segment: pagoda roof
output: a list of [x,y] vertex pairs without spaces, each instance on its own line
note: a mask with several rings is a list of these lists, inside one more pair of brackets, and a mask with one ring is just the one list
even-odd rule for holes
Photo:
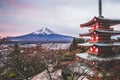
[[86,23],[82,24],[80,24],[80,27],[89,27],[94,24],[97,23],[106,23],[110,25],[108,26],[112,26],[115,25],[120,24],[120,19],[110,19],[102,17],[94,17],[93,19]]
[[103,58],[92,55],[91,55],[87,53],[79,53],[75,55],[77,56],[84,59],[88,60],[101,61],[105,61],[118,60],[120,59],[120,55],[118,55],[111,57],[107,58]]
[[99,33],[103,33],[114,34],[120,34],[120,31],[115,30],[111,31],[105,30],[97,30],[95,31]]
[[91,43],[87,42],[87,43],[78,44],[78,46],[82,46],[86,47],[97,46],[105,47],[116,46],[120,46],[120,43],[119,42],[111,43]]
[[95,31],[97,35],[98,32],[99,33],[109,34],[114,35],[119,35],[120,33],[120,31],[114,30],[114,31],[102,30],[94,30],[88,33],[82,34],[79,35],[82,36],[92,36],[90,35],[94,34]]

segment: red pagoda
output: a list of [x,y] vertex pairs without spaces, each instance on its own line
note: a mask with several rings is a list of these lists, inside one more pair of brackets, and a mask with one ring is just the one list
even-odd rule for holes
[[118,63],[115,62],[120,60],[120,58],[119,53],[115,53],[113,50],[113,46],[114,48],[116,47],[120,47],[120,43],[116,42],[113,42],[115,41],[111,39],[111,36],[118,35],[120,34],[120,31],[117,31],[110,27],[118,24],[120,24],[120,20],[114,19],[108,19],[103,17],[102,14],[102,2],[103,1],[99,0],[99,15],[98,17],[94,17],[93,19],[86,23],[80,25],[80,27],[86,27],[90,28],[89,31],[89,33],[81,34],[79,35],[82,36],[88,36],[92,38],[88,41],[88,42],[80,44],[78,44],[78,46],[83,47],[87,47],[90,49],[86,51],[88,52],[76,54],[79,59],[80,57],[80,60],[84,60],[84,62],[88,64],[89,63],[91,65],[99,67],[99,66],[103,66],[109,70],[111,69],[111,67],[107,65],[111,64],[111,62],[114,62],[112,66],[112,69],[114,65]]

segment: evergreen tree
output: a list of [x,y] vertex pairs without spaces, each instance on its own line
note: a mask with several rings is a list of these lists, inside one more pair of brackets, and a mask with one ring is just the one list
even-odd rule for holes
[[73,40],[69,48],[70,51],[72,51],[77,49],[77,45],[76,38],[73,38]]
[[24,65],[24,57],[22,53],[21,54],[20,49],[18,45],[16,43],[14,46],[14,50],[13,51],[10,55],[11,59],[10,57],[10,67],[12,71],[12,73],[14,73],[16,78],[23,79],[25,79],[26,78],[24,72],[25,74]]
[[84,43],[86,41],[83,39],[77,38],[73,38],[73,40],[69,48],[69,51],[72,51],[77,49],[77,44],[80,43]]
[[44,70],[44,65],[41,64],[39,56],[30,57],[28,58],[26,54],[20,52],[20,49],[18,45],[16,44],[15,44],[13,52],[10,54],[10,58],[11,57],[9,62],[11,71],[10,72],[12,73],[9,73],[11,74],[9,75],[14,74],[13,77],[14,75],[14,79],[12,76],[9,76],[12,78],[10,79],[21,80],[31,80],[34,75],[37,74],[43,70]]

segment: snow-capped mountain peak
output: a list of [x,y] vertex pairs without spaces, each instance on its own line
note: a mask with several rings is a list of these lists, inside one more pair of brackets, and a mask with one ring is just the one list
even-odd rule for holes
[[39,30],[32,33],[35,34],[43,34],[44,35],[55,34],[54,32],[49,29],[45,27],[44,27]]
[[63,35],[55,33],[49,29],[47,28],[41,28],[41,29],[32,33],[26,34],[27,35],[18,36],[10,38],[8,39],[13,42],[26,43],[37,43],[35,42],[39,43],[43,43],[54,42],[60,43],[58,42],[62,43],[60,42],[66,43],[64,42],[69,43],[71,43],[73,39],[73,37],[71,36]]

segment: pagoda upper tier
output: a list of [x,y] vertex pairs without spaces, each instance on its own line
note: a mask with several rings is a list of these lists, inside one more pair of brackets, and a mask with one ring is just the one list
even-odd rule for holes
[[117,19],[110,19],[102,17],[94,17],[93,19],[86,23],[80,25],[80,27],[91,27],[92,25],[97,23],[99,24],[103,23],[102,24],[106,23],[104,24],[108,26],[113,26],[119,24],[120,24],[120,18],[119,20]]

